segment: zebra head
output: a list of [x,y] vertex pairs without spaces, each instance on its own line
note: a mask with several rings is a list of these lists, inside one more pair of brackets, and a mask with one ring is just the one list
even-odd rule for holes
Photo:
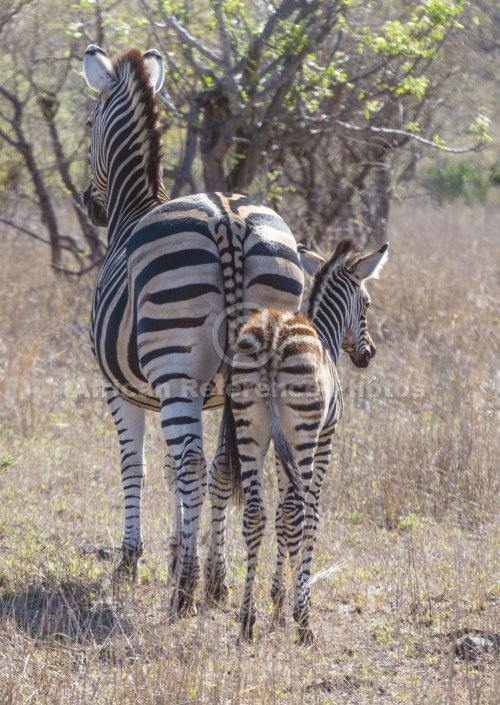
[[332,256],[316,274],[309,301],[308,315],[316,326],[318,333],[330,350],[336,362],[341,348],[347,352],[355,366],[365,368],[376,353],[376,348],[369,334],[367,324],[367,312],[371,302],[365,283],[369,279],[377,278],[388,257],[388,244],[383,245],[379,250],[367,253],[363,252],[355,242],[349,239],[345,239],[339,242]]
[[[89,216],[94,225],[103,226],[108,225],[108,210],[110,179],[115,183],[122,183],[133,169],[133,160],[138,150],[138,144],[142,145],[143,161],[148,163],[145,174],[153,184],[157,183],[161,156],[161,135],[157,127],[158,117],[154,95],[163,86],[164,70],[160,54],[155,50],[151,50],[142,55],[134,49],[111,62],[105,52],[96,45],[88,45],[83,62],[83,72],[88,85],[99,94],[93,111],[87,122],[91,132],[89,159],[92,180],[82,196]],[[125,120],[130,125],[136,125],[137,129],[130,136],[124,128]],[[109,173],[113,169],[121,168],[120,173]],[[121,161],[119,167],[112,166]],[[129,154],[125,159],[122,154]]]

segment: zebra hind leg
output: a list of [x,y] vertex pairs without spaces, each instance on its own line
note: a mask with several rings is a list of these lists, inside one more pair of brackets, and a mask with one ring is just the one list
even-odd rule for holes
[[273,604],[273,612],[270,630],[272,631],[279,627],[284,627],[286,622],[284,612],[286,594],[285,581],[285,568],[287,556],[287,549],[284,532],[282,511],[283,503],[286,493],[283,483],[285,477],[283,472],[279,470],[279,460],[276,456],[276,462],[278,482],[278,492],[279,496],[275,519],[275,527],[277,543],[277,556],[276,567],[272,583],[271,592],[271,597]]
[[[182,396],[182,386],[178,389],[174,389],[170,397],[162,398],[161,419],[163,434],[167,444],[169,457],[175,467],[177,495],[176,506],[180,516],[176,524],[180,527],[178,552],[172,561],[174,586],[169,605],[169,615],[172,619],[179,615],[191,616],[196,614],[195,591],[199,580],[200,570],[198,556],[198,539],[200,515],[206,488],[206,466],[202,441],[201,413],[203,400],[201,396]],[[173,475],[174,467],[169,472]]]
[[309,594],[309,587],[304,591],[301,557],[303,546],[303,539],[305,519],[305,501],[304,496],[297,493],[292,486],[289,486],[282,508],[282,525],[289,556],[292,571],[293,589],[293,617],[298,626],[298,640],[300,645],[311,645],[314,641],[314,635],[309,626],[310,613]]
[[243,517],[243,534],[247,547],[247,575],[243,600],[240,610],[241,632],[241,639],[249,642],[253,641],[253,631],[256,618],[256,608],[253,588],[258,558],[258,554],[264,533],[266,521],[266,511],[261,497],[260,488],[258,484],[251,488],[244,484],[245,498],[245,507]]
[[227,582],[227,568],[225,550],[226,522],[229,502],[232,494],[232,481],[230,469],[225,447],[224,434],[221,427],[217,449],[210,473],[208,487],[210,502],[211,521],[210,528],[210,546],[205,565],[204,582],[204,594],[207,604],[217,604],[226,600],[229,594],[229,590]]
[[177,479],[177,470],[175,462],[171,455],[167,452],[165,457],[164,468],[164,478],[166,482],[173,500],[174,511],[174,515],[172,533],[169,539],[170,558],[169,565],[169,574],[172,581],[175,581],[179,559],[180,552],[182,511],[180,500]]
[[299,494],[290,486],[282,508],[283,522],[283,529],[288,550],[292,572],[293,588],[293,617],[298,626],[298,641],[300,645],[311,645],[314,641],[314,635],[309,626],[310,614],[310,590],[308,585],[304,583],[301,559],[302,555],[305,518],[305,498]]
[[115,571],[115,578],[129,577],[136,580],[138,560],[143,553],[143,541],[141,529],[141,504],[142,492],[146,476],[146,467],[144,453],[145,425],[145,410],[130,403],[118,395],[111,387],[107,387],[107,400],[118,434],[121,456],[121,477],[124,496],[124,506],[125,510],[122,546],[122,557]]

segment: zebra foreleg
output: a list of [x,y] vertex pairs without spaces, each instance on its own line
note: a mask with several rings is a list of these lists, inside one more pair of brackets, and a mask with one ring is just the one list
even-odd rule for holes
[[190,616],[197,613],[194,595],[199,579],[200,571],[197,548],[200,515],[206,488],[206,465],[203,451],[201,419],[202,397],[191,396],[184,398],[178,393],[169,398],[162,399],[161,416],[162,430],[169,449],[169,456],[175,466],[178,497],[177,504],[180,515],[180,542],[174,574],[175,583],[169,606],[169,614],[172,618],[178,615]]
[[121,477],[124,496],[124,507],[125,511],[122,547],[122,558],[115,572],[117,577],[128,575],[135,579],[137,574],[137,563],[143,551],[143,542],[141,528],[141,505],[142,491],[146,476],[146,467],[144,453],[145,425],[145,412],[143,408],[134,405],[119,396],[111,387],[107,387],[107,399],[117,430],[121,455]]
[[210,546],[205,566],[204,586],[205,600],[209,603],[219,603],[227,599],[229,592],[227,581],[227,568],[225,550],[226,523],[229,503],[232,493],[232,481],[230,468],[226,452],[223,429],[221,428],[219,435],[218,446],[210,472],[208,488],[211,510],[211,529]]

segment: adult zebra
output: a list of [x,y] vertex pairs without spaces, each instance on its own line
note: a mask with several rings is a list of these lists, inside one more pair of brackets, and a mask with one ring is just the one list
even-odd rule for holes
[[[160,411],[162,430],[167,446],[164,472],[176,498],[171,567],[174,584],[170,611],[195,613],[194,592],[199,576],[197,541],[200,511],[207,485],[201,421],[202,408],[222,406],[225,394],[208,386],[218,374],[229,378],[231,365],[222,362],[219,347],[230,346],[247,309],[271,302],[280,309],[298,311],[304,284],[295,241],[287,225],[275,212],[240,195],[215,193],[193,195],[168,202],[161,178],[162,147],[155,93],[161,89],[164,73],[161,57],[154,49],[143,55],[134,49],[111,61],[100,47],[89,45],[82,64],[88,85],[98,93],[98,101],[89,121],[91,127],[90,158],[92,180],[85,197],[90,217],[98,224],[108,223],[108,248],[95,288],[91,320],[92,349],[108,385],[108,401],[119,436],[125,508],[125,523],[119,569],[135,572],[143,547],[140,518],[141,494],[146,471],[144,455],[145,409]],[[212,511],[212,541],[206,565],[207,594],[217,599],[225,594],[224,530],[227,507],[233,489],[228,460],[230,422],[223,424],[209,482]],[[231,415],[228,403],[224,413]]]

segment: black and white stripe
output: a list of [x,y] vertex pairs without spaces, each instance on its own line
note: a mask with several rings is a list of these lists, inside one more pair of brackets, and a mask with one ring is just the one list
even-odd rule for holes
[[[125,498],[125,520],[122,568],[134,570],[143,549],[140,518],[141,493],[145,475],[144,442],[144,410],[160,411],[162,431],[168,448],[164,473],[175,495],[175,513],[171,567],[175,583],[171,611],[195,611],[193,594],[199,575],[197,540],[200,511],[207,483],[201,420],[202,409],[223,405],[223,393],[206,388],[219,374],[228,379],[231,367],[222,363],[219,348],[231,343],[248,305],[263,306],[271,301],[280,309],[298,311],[304,283],[294,238],[280,216],[242,195],[216,193],[187,196],[168,202],[161,179],[161,136],[154,94],[160,88],[164,73],[160,55],[153,50],[143,56],[135,49],[111,62],[102,50],[92,44],[85,54],[84,71],[88,84],[100,94],[90,121],[92,133],[90,151],[92,182],[86,193],[89,215],[102,223],[107,220],[109,247],[98,279],[92,309],[91,332],[93,351],[109,386],[109,403],[118,431],[122,457],[122,479]],[[212,505],[213,539],[207,563],[207,587],[216,599],[225,593],[224,525],[232,484],[228,455],[228,424],[222,431],[209,483]],[[220,316],[229,307],[228,316]]]

